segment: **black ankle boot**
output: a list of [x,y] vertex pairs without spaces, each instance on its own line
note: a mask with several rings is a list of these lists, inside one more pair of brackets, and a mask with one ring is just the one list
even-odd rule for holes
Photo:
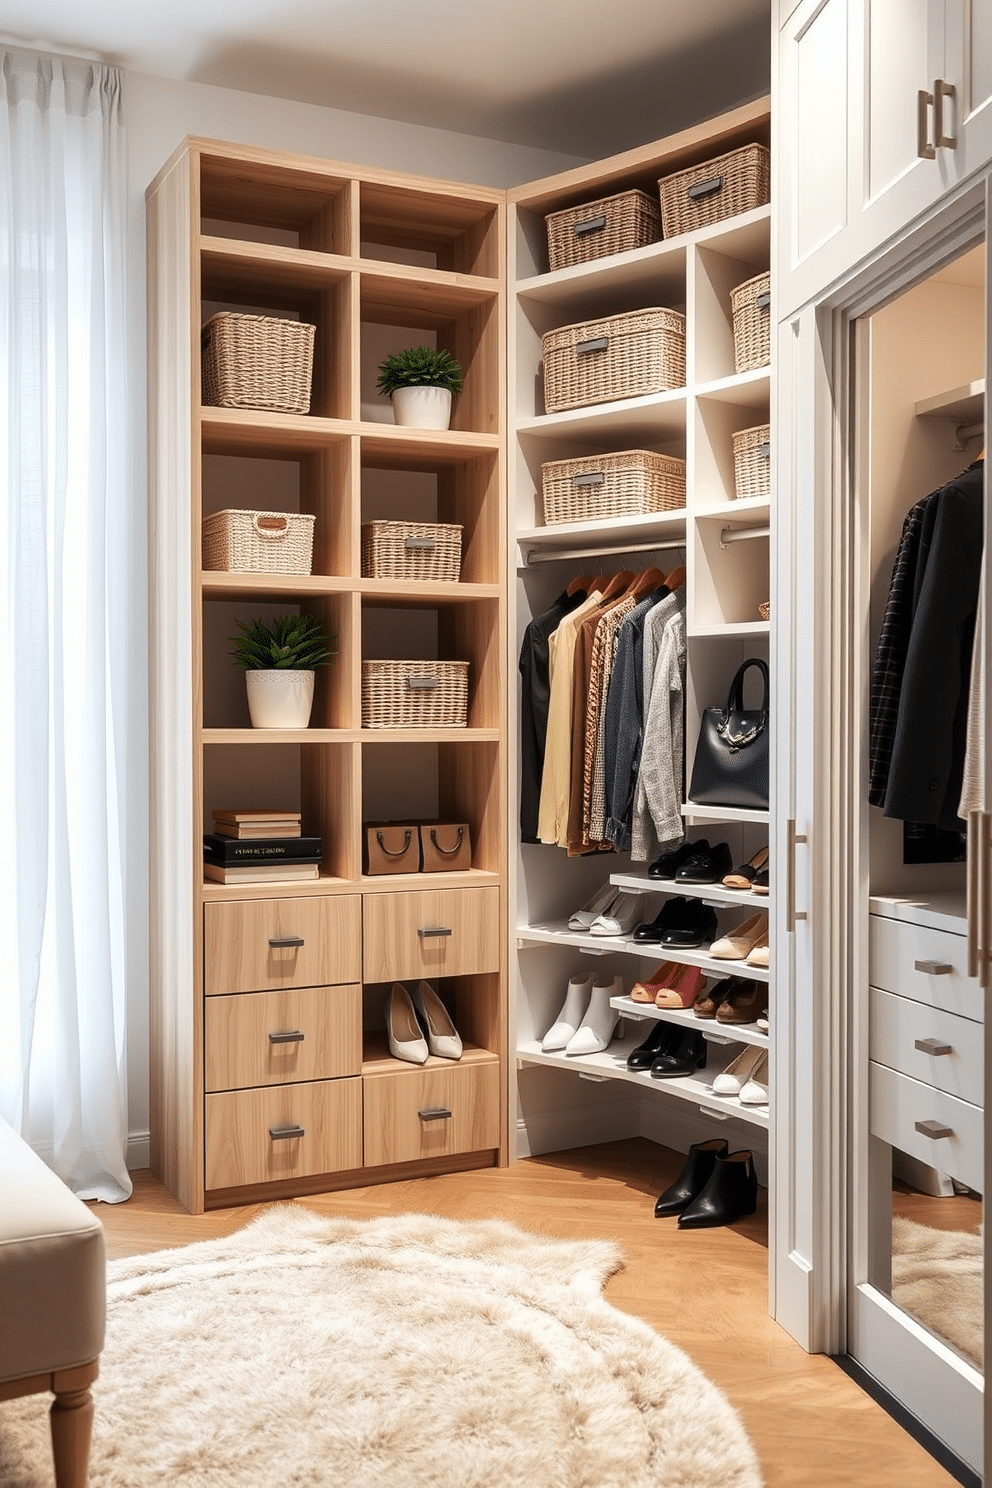
[[626,1061],[628,1069],[650,1069],[656,1058],[662,1053],[674,1049],[682,1035],[682,1027],[659,1019],[652,1028],[646,1039],[631,1052]]
[[713,1227],[732,1223],[738,1218],[755,1213],[757,1201],[757,1180],[751,1151],[741,1151],[731,1154],[717,1155],[712,1172],[705,1186],[679,1216],[678,1223],[680,1228]]
[[725,1139],[714,1139],[691,1146],[682,1172],[676,1180],[656,1201],[654,1213],[656,1217],[678,1214],[704,1189],[711,1175],[717,1158],[727,1155],[728,1145]]

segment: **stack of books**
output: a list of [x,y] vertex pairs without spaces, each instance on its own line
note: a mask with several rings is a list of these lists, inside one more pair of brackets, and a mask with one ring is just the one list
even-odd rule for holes
[[313,880],[318,878],[322,848],[321,837],[301,835],[301,813],[284,811],[254,811],[214,810],[213,815],[214,832],[204,835],[204,874],[207,879],[226,884],[238,883]]

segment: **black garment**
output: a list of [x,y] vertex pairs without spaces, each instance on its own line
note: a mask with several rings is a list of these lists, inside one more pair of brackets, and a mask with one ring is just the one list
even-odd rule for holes
[[622,851],[629,850],[632,811],[642,744],[644,715],[643,680],[643,634],[647,613],[671,591],[662,584],[625,617],[619,629],[616,653],[607,692],[604,761],[606,838]]
[[[971,659],[983,550],[984,462],[977,461],[936,495],[930,549],[918,559],[918,598],[907,650],[884,809],[887,816],[959,831],[965,827],[958,816],[966,748]],[[924,514],[924,541],[931,514],[929,504]]]
[[521,841],[534,844],[540,840],[537,834],[541,785],[545,754],[550,691],[549,668],[549,639],[564,617],[586,599],[585,591],[579,590],[572,594],[564,591],[546,612],[532,619],[525,630],[519,660],[519,669],[522,680],[521,707],[521,772],[520,823]]

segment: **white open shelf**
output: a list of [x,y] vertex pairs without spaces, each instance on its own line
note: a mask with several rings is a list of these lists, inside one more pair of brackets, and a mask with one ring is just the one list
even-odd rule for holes
[[652,541],[685,543],[686,513],[684,507],[673,511],[577,523],[566,523],[528,528],[517,532],[516,537],[523,563],[528,564],[533,554],[547,555],[549,559],[560,550],[569,555],[579,550],[586,555],[593,555],[605,548],[617,548],[627,552],[644,545],[647,551]]
[[517,926],[516,937],[518,950],[530,945],[552,944],[572,947],[588,954],[602,956],[619,953],[657,962],[672,961],[698,967],[708,975],[720,979],[734,974],[765,983],[770,980],[770,970],[766,968],[748,966],[744,961],[713,958],[706,954],[707,946],[699,949],[685,949],[633,941],[631,937],[596,936],[570,930],[565,922]]
[[979,379],[962,386],[916,402],[915,411],[917,416],[944,418],[966,423],[981,420],[984,416],[985,380]]
[[768,1048],[768,1034],[754,1024],[726,1025],[714,1020],[698,1019],[691,1010],[667,1009],[636,1002],[627,997],[617,997],[610,1000],[610,1005],[626,1017],[652,1021],[664,1021],[699,1030],[709,1042],[718,1045],[746,1043]]
[[742,890],[725,887],[721,884],[708,885],[680,884],[672,880],[657,880],[644,875],[619,873],[610,875],[610,883],[618,887],[641,893],[659,894],[671,897],[678,896],[697,898],[722,906],[738,907],[749,913],[769,905],[769,894],[758,895],[750,889]]
[[658,393],[594,404],[579,408],[521,419],[517,427],[518,437],[557,435],[566,438],[581,436],[601,439],[619,447],[616,442],[629,440],[653,445],[659,441],[685,435],[687,391],[682,387]]
[[768,810],[756,810],[726,806],[711,806],[687,801],[680,810],[685,819],[691,821],[740,822],[759,824],[767,824],[771,818]]

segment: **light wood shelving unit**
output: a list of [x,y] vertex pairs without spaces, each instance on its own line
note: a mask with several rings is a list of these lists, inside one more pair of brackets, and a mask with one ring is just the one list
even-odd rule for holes
[[[769,660],[770,626],[757,609],[769,596],[771,496],[735,500],[733,433],[770,421],[771,367],[735,372],[731,291],[771,264],[771,209],[768,205],[666,241],[549,272],[545,216],[637,187],[657,198],[659,178],[752,142],[769,143],[769,100],[761,100],[677,136],[510,192],[510,520],[515,538],[516,646],[532,616],[543,612],[575,574],[685,562],[687,573],[686,777],[688,781],[703,708],[724,702],[734,670],[750,655]],[[648,1009],[624,996],[613,1001],[624,1020],[613,1044],[602,1054],[580,1058],[540,1052],[541,1038],[558,1013],[569,976],[591,971],[620,976],[625,989],[664,958],[700,966],[711,980],[737,973],[771,983],[772,973],[708,957],[706,947],[682,952],[568,931],[567,920],[604,880],[645,893],[646,919],[683,887],[647,879],[646,866],[621,853],[572,858],[551,844],[522,845],[515,864],[517,971],[515,1033],[520,1109],[518,1136],[529,1150],[537,1150],[527,1123],[533,1111],[540,1146],[589,1140],[590,1124],[577,1114],[590,1085],[565,1084],[562,1070],[605,1087],[612,1081],[621,1101],[632,1085],[681,1111],[682,1135],[694,1118],[701,1136],[712,1119],[740,1122],[746,1142],[764,1148],[769,1111],[713,1095],[711,1080],[743,1043],[768,1043],[761,1030],[699,1022],[691,1013]],[[614,401],[549,415],[542,408],[542,335],[555,328],[649,306],[667,306],[686,315],[686,385],[657,395]],[[642,447],[686,459],[688,503],[681,512],[544,526],[540,493],[543,462]],[[695,1027],[709,1036],[707,1067],[691,1078],[660,1081],[626,1069],[625,1061],[655,1016]],[[683,804],[689,837],[729,841],[736,864],[768,842],[770,814]],[[771,902],[767,897],[703,888],[688,892],[715,904],[720,934]],[[558,1072],[542,1086],[542,1069]],[[610,1136],[633,1133],[612,1125]]]
[[[506,713],[504,193],[198,139],[188,139],[147,190],[151,441],[151,965],[152,1167],[189,1210],[508,1160],[506,993]],[[306,415],[200,406],[200,325],[222,308],[303,319],[316,326],[311,411]],[[311,727],[300,732],[251,729],[240,674],[229,662],[234,621],[303,607],[320,616],[339,639],[336,661],[318,673]],[[300,809],[304,830],[324,839],[318,881],[230,886],[203,881],[201,839],[215,807]],[[363,730],[361,661],[381,657],[449,658],[471,663],[467,728]],[[224,507],[312,512],[316,518],[311,576],[202,572],[200,518]],[[448,347],[467,372],[449,432],[397,428],[373,384],[383,354],[417,342]],[[377,517],[460,523],[464,531],[460,582],[378,581],[361,576],[360,526]],[[446,1001],[467,1047],[463,1061],[439,1073],[384,1054],[383,981],[430,979]],[[375,877],[363,873],[362,822],[382,819],[468,822],[473,864],[466,873]],[[264,1036],[274,1020],[308,1023],[303,1056],[273,1056]],[[418,916],[443,904],[453,935],[418,941]],[[421,1121],[417,1111],[441,1091],[452,1119]],[[273,950],[267,940],[303,935],[305,950]]]

